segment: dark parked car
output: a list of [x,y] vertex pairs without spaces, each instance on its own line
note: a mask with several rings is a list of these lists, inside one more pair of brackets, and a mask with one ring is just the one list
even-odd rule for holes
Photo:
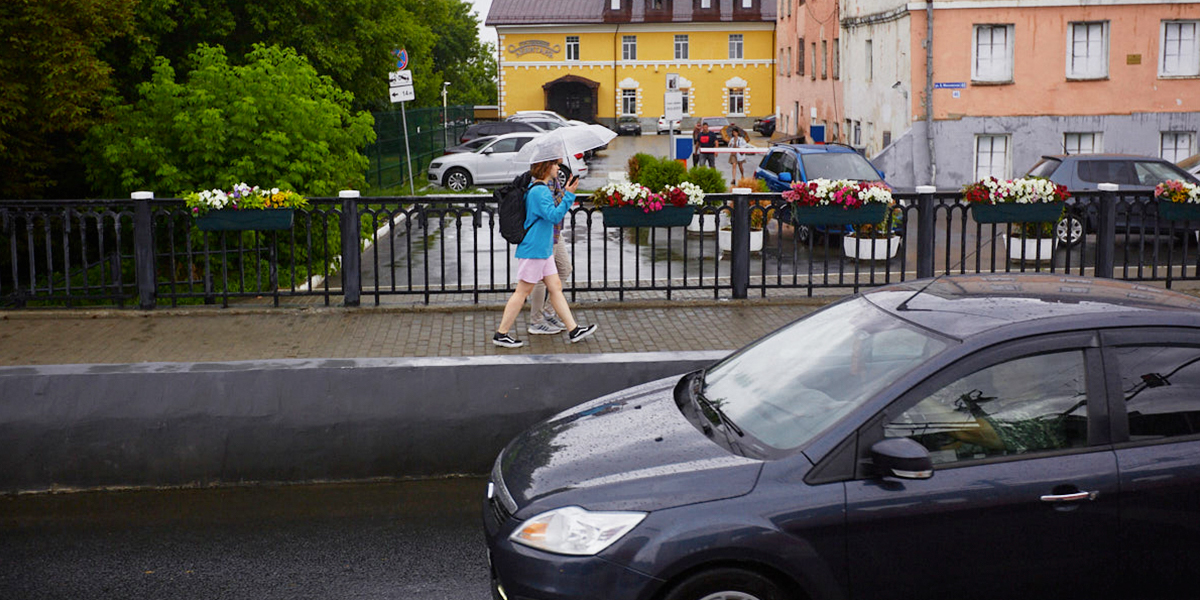
[[635,135],[639,136],[643,133],[640,121],[637,117],[629,116],[622,116],[617,119],[616,126],[617,135]]
[[1071,597],[1100,599],[1190,596],[1200,569],[1200,314],[1200,300],[1170,291],[1122,282],[1058,275],[951,276],[891,285],[828,306],[764,338],[706,369],[642,385],[585,403],[537,425],[510,442],[494,463],[482,516],[497,599],[697,600],[872,600],[969,597],[973,600]]
[[753,130],[763,136],[770,137],[774,132],[776,128],[776,118],[774,114],[760,119],[756,119],[753,126]]
[[[1027,172],[1027,176],[1044,177],[1065,186],[1071,191],[1097,191],[1099,183],[1116,183],[1122,191],[1152,192],[1157,184],[1167,180],[1180,179],[1194,183],[1200,183],[1194,176],[1165,160],[1153,157],[1113,154],[1083,154],[1079,155],[1045,155]],[[1144,232],[1153,236],[1157,224],[1163,232],[1170,226],[1157,223],[1157,212],[1155,203],[1149,203],[1143,208],[1137,205],[1130,210],[1118,210],[1116,224],[1118,233],[1133,233]],[[1075,215],[1069,215],[1057,224],[1056,233],[1060,242],[1071,244],[1077,243],[1084,233],[1084,225]],[[1095,231],[1097,225],[1095,212],[1089,211],[1087,215],[1087,231]],[[1180,229],[1180,235],[1190,231]]]
[[532,132],[539,133],[545,130],[531,123],[516,121],[499,121],[497,122],[487,122],[477,123],[469,126],[460,137],[460,143],[465,143],[479,137],[488,136],[496,136],[511,133],[517,133]]

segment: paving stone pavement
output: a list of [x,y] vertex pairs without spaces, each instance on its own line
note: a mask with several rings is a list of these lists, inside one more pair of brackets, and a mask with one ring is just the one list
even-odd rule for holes
[[513,332],[528,343],[517,350],[492,346],[490,338],[501,317],[502,306],[366,307],[251,307],[132,310],[25,310],[0,313],[0,366],[63,364],[118,364],[148,362],[220,362],[271,359],[431,357],[461,357],[516,354],[533,355],[629,352],[734,350],[828,303],[833,297],[780,300],[632,302],[572,306],[579,323],[600,325],[594,337],[576,344],[567,343],[565,335],[535,336],[526,333],[528,309],[519,318]]

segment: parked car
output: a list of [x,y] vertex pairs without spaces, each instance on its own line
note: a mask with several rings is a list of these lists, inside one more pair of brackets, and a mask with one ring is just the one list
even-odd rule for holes
[[469,141],[478,137],[491,136],[496,136],[511,133],[523,132],[528,133],[539,133],[546,130],[533,124],[516,121],[499,121],[497,122],[487,122],[477,123],[469,126],[460,137],[459,142],[464,143]]
[[770,115],[760,119],[756,119],[753,126],[754,131],[765,137],[770,137],[775,132],[776,126],[776,115]]
[[[779,193],[789,190],[793,182],[805,182],[817,178],[865,181],[880,181],[886,183],[883,172],[879,170],[867,159],[850,147],[836,144],[775,144],[770,147],[755,170],[754,177],[765,182],[769,191]],[[829,228],[825,226],[815,226],[815,232],[840,234],[853,232],[853,226]],[[813,231],[806,225],[796,226],[796,234],[799,240],[806,242]]]
[[889,285],[833,304],[768,335],[708,368],[623,390],[564,411],[520,434],[500,453],[490,474],[483,516],[495,597],[536,598],[807,600],[946,598],[968,593],[974,599],[1081,597],[1099,599],[1171,597],[1191,588],[1200,565],[1200,531],[1183,523],[1200,523],[1200,299],[1126,282],[1047,274],[956,275]]
[[486,136],[476,138],[467,142],[446,148],[443,151],[444,154],[452,154],[466,152],[473,152],[494,140],[495,136]]
[[559,121],[561,123],[566,124],[569,120],[554,111],[542,110],[523,110],[518,111],[507,117],[507,120],[518,120],[531,118],[547,120],[546,119]]
[[622,116],[617,119],[616,128],[618,135],[635,135],[639,136],[643,133],[640,121],[637,117],[631,116]]
[[668,121],[665,116],[659,116],[657,123],[657,134],[670,133],[681,133],[681,119],[676,119],[669,122]]
[[[1100,183],[1116,183],[1122,191],[1152,192],[1157,184],[1167,180],[1180,179],[1194,183],[1200,183],[1195,176],[1161,158],[1118,154],[1082,154],[1078,155],[1044,155],[1025,175],[1043,177],[1065,186],[1071,191],[1095,191]],[[1144,210],[1118,210],[1116,224],[1119,233],[1155,233],[1156,227],[1166,228],[1158,223],[1156,205],[1149,203]],[[1075,215],[1069,214],[1056,224],[1056,236],[1061,243],[1071,244],[1078,242],[1084,234],[1084,223]],[[1087,230],[1094,231],[1097,225],[1095,211],[1087,211]],[[1189,230],[1181,230],[1179,235],[1186,235]]]
[[[431,162],[428,169],[428,182],[460,193],[476,185],[493,185],[509,183],[518,175],[529,168],[528,163],[515,162],[516,153],[528,142],[538,136],[539,133],[517,133],[500,135],[474,152],[457,153],[438,157]],[[586,177],[588,168],[581,154],[569,157],[566,165],[569,169],[560,170],[560,178],[565,184],[565,176],[572,172],[582,178]]]

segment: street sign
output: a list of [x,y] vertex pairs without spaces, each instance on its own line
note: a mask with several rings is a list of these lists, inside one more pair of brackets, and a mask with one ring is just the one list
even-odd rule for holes
[[405,102],[415,100],[415,91],[412,85],[406,86],[398,86],[390,87],[389,90],[390,99],[392,103],[401,102]]
[[393,87],[400,86],[413,86],[413,78],[411,70],[405,70],[400,70],[389,72],[389,85]]
[[397,49],[392,51],[392,55],[396,57],[396,70],[402,70],[406,69],[408,62],[408,55],[406,49]]
[[664,115],[667,120],[673,121],[682,119],[683,113],[683,93],[680,91],[669,91],[664,93]]

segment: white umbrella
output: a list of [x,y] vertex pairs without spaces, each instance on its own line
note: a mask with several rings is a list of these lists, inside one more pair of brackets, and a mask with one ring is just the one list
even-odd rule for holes
[[569,156],[579,155],[585,152],[608,144],[618,134],[607,128],[599,125],[592,124],[584,126],[563,127],[542,134],[525,144],[518,152],[513,162],[531,164],[551,160],[562,160]]

